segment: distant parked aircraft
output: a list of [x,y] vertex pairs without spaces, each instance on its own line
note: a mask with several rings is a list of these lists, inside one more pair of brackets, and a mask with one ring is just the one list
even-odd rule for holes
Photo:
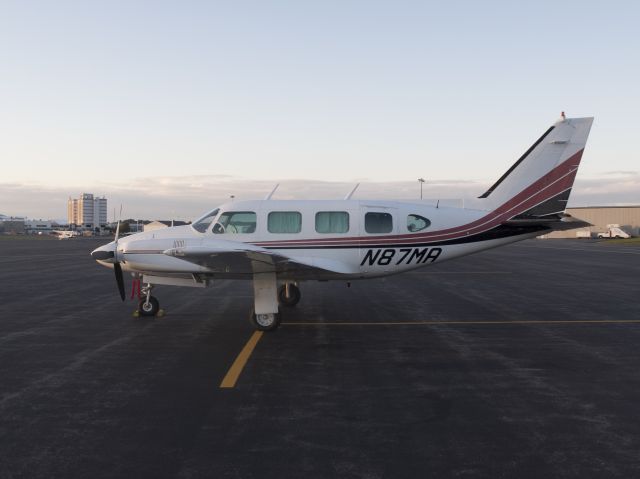
[[79,232],[75,231],[66,231],[54,230],[50,232],[51,235],[56,236],[61,240],[64,239],[68,239],[79,236],[80,234]]

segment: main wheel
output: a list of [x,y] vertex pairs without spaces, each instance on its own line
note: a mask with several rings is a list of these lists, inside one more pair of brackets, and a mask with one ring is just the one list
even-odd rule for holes
[[298,287],[290,282],[289,287],[289,297],[287,297],[286,290],[286,285],[281,286],[278,291],[278,300],[280,304],[286,307],[293,307],[298,304],[301,298],[301,293]]
[[148,304],[144,298],[139,302],[139,306],[138,311],[141,316],[154,316],[158,313],[159,309],[159,304],[158,300],[154,297],[150,296]]
[[280,324],[281,320],[281,313],[254,314],[256,313],[252,309],[250,317],[251,322],[255,329],[261,331],[272,331],[278,328]]

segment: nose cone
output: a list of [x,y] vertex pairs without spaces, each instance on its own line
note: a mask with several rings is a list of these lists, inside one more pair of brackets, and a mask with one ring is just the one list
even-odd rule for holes
[[102,246],[94,250],[91,254],[92,258],[97,261],[102,262],[114,263],[115,254],[114,252],[115,250],[115,242],[110,243]]

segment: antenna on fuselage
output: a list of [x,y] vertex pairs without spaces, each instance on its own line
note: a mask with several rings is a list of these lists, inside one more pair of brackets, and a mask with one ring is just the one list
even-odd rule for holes
[[360,183],[357,183],[353,188],[348,195],[345,196],[344,200],[348,200],[351,199],[352,195],[354,194],[358,187],[359,187]]
[[265,197],[265,200],[270,200],[273,195],[278,188],[280,184],[278,184],[280,183],[276,184],[272,191]]

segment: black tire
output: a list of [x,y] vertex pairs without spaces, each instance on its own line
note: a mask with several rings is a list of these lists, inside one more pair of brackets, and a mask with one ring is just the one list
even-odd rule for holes
[[149,299],[149,303],[147,305],[145,299],[143,299],[139,302],[139,306],[138,310],[140,316],[144,316],[148,317],[152,316],[156,316],[160,309],[158,300],[154,297],[152,295]]
[[289,284],[289,298],[286,297],[286,286],[284,285],[281,286],[278,291],[278,300],[281,305],[287,307],[292,307],[296,306],[299,302],[301,298],[301,293],[299,288],[293,284]]
[[[266,321],[266,318],[261,318],[257,316],[252,308],[250,316],[250,320],[254,328],[259,331],[272,331],[276,330],[279,326],[281,322],[282,316],[280,312],[276,313],[273,313],[272,321]],[[264,316],[263,314],[259,316]]]

